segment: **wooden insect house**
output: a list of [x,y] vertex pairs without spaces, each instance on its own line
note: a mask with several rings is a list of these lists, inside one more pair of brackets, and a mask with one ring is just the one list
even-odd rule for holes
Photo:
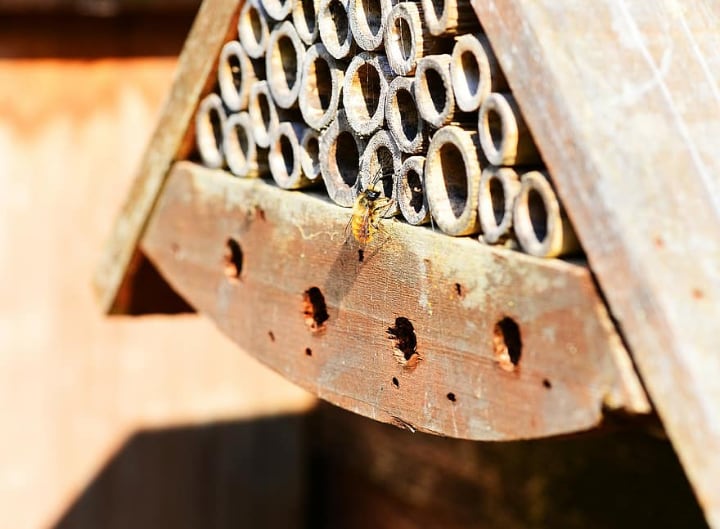
[[116,313],[176,309],[186,304],[205,315],[242,348],[294,382],[336,406],[409,430],[478,441],[507,441],[565,435],[597,428],[609,412],[636,418],[657,413],[681,461],[710,526],[720,528],[720,166],[720,15],[714,2],[522,0],[205,0],[182,54],[176,82],[97,274],[96,285],[106,311]]

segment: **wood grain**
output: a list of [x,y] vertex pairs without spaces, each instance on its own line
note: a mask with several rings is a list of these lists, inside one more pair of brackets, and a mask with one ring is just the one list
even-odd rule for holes
[[[176,290],[242,347],[291,380],[335,404],[374,419],[432,433],[472,439],[516,439],[560,434],[595,427],[603,418],[602,408],[622,408],[631,412],[649,411],[627,356],[596,293],[588,268],[573,264],[535,259],[392,221],[385,221],[373,245],[360,249],[344,235],[350,212],[307,193],[291,194],[263,181],[230,178],[227,173],[205,169],[185,161],[175,165],[141,245]],[[522,350],[518,365],[506,365],[498,354],[494,326],[505,318],[513,319],[521,330]],[[417,354],[402,358],[388,332],[399,317],[407,318],[415,329]],[[302,296],[313,287],[320,289],[326,305],[327,321],[311,320]],[[233,269],[228,278],[224,258],[230,238]]]
[[644,381],[697,492],[712,527],[720,528],[720,355],[720,334],[716,331],[720,315],[720,65],[720,11],[715,0],[699,0],[688,4],[679,1],[607,0],[585,3],[568,0],[492,0],[473,3],[557,186],[611,310],[627,340]]

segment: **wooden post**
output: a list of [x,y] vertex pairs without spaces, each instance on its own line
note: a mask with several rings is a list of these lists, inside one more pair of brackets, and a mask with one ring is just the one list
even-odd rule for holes
[[223,131],[225,127],[225,122],[227,118],[221,98],[216,94],[210,94],[202,100],[196,113],[195,122],[195,134],[198,151],[203,162],[207,167],[214,168],[221,168],[224,164],[223,141]]
[[343,87],[344,71],[333,56],[332,57],[322,43],[316,43],[309,48],[305,55],[300,84],[299,99],[299,106],[303,117],[308,125],[318,130],[326,128],[335,117],[340,101],[340,95]]

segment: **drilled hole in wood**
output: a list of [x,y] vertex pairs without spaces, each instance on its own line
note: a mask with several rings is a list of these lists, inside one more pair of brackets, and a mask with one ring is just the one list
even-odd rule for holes
[[462,285],[459,283],[455,283],[454,288],[455,286],[455,291],[458,297],[463,297],[464,293]]
[[275,342],[275,336],[273,332],[272,331],[268,331],[268,336],[272,342]]
[[362,249],[358,249],[358,261],[362,263],[363,261],[364,263],[364,250]]
[[329,317],[324,297],[319,288],[312,287],[304,293],[303,300],[303,313],[307,327],[314,333],[324,330],[327,321]]
[[552,383],[547,379],[543,379],[542,383],[545,388],[547,389],[551,389],[552,387]]
[[522,342],[519,325],[513,319],[506,317],[496,323],[493,332],[493,344],[495,360],[502,369],[506,371],[511,372],[515,370],[519,364],[522,352]]
[[454,403],[457,399],[456,400],[456,396],[453,392],[449,392],[446,396],[448,400]]
[[394,387],[399,388],[399,381],[396,376],[392,378],[392,383]]
[[228,278],[232,280],[239,280],[242,272],[244,258],[242,249],[239,243],[234,238],[229,238],[226,243],[226,248],[224,257],[225,273]]
[[307,347],[306,349],[305,347],[305,355],[309,357],[313,356],[312,355],[312,351],[311,348]]
[[394,341],[393,348],[393,354],[395,358],[402,366],[410,368],[415,367],[419,359],[419,355],[417,351],[417,338],[412,324],[406,317],[398,317],[395,321],[395,325],[387,329],[388,337]]

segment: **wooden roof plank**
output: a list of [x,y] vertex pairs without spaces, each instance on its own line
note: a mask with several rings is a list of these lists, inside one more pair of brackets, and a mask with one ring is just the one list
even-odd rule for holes
[[568,0],[474,0],[474,4],[545,159],[613,313],[627,339],[642,376],[689,475],[712,526],[720,528],[720,383],[720,336],[716,329],[720,316],[720,63],[720,12],[717,1],[599,0],[591,3]]

